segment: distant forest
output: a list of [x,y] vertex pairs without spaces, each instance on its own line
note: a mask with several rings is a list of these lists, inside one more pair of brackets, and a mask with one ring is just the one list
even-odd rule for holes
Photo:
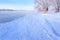
[[0,9],[0,11],[16,11],[13,9]]

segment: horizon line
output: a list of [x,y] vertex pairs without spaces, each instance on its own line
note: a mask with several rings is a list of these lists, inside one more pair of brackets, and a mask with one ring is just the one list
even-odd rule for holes
[[34,7],[31,5],[21,6],[23,5],[18,6],[6,5],[0,5],[0,9],[10,9],[21,10],[34,10]]

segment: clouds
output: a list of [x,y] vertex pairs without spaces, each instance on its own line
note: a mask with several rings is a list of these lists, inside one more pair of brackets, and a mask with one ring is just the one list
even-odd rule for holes
[[0,5],[0,9],[10,9],[21,10],[34,10],[34,7],[31,5],[27,6],[29,5],[23,6],[18,6],[14,5],[16,6],[12,5],[6,5],[2,4],[4,5]]
[[0,9],[10,9],[23,10],[33,10],[33,1],[31,0],[0,0]]

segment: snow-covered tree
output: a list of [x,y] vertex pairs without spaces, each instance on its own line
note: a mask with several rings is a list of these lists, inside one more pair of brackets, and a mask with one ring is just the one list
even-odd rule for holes
[[52,10],[55,10],[55,12],[59,12],[59,2],[60,4],[59,0],[51,0],[53,1],[49,1],[51,2],[50,5],[51,6],[53,6]]
[[48,4],[46,0],[35,0],[34,4],[35,2],[35,9],[40,12],[41,11],[48,11]]
[[43,11],[48,11],[50,7],[51,6],[52,6],[51,9],[53,11],[58,12],[60,8],[60,0],[36,0],[34,1],[35,7],[35,8],[38,12]]

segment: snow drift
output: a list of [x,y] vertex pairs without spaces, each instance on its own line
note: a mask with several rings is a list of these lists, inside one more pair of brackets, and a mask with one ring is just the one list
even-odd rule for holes
[[33,12],[29,11],[31,12],[22,11],[21,13],[21,11],[19,12],[13,11],[15,12],[0,12],[0,40],[60,40],[60,30],[59,32],[60,28],[60,14],[59,13],[55,13],[51,12],[53,13],[50,12],[46,14],[39,13]]

